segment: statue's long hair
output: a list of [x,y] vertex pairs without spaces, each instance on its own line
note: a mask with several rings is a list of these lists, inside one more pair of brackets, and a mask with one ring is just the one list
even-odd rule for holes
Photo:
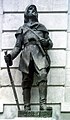
[[24,23],[28,23],[29,19],[28,12],[29,7],[32,6],[35,8],[36,12],[36,14],[34,18],[36,23],[37,21],[38,23],[38,14],[37,9],[35,5],[31,5],[27,6],[27,7],[24,13]]

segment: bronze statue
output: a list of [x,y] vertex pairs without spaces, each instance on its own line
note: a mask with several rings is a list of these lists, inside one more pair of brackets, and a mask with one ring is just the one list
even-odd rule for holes
[[38,22],[38,14],[37,9],[35,5],[29,5],[26,9],[24,15],[24,25],[20,27],[17,31],[15,35],[17,40],[16,41],[15,47],[13,48],[12,52],[5,56],[5,60],[9,65],[10,67],[12,64],[12,60],[14,60],[21,51],[19,67],[19,69],[22,73],[22,86],[23,92],[24,106],[24,110],[31,110],[30,104],[31,92],[30,94],[33,81],[33,77],[34,73],[36,74],[38,79],[37,84],[39,87],[39,96],[40,106],[40,110],[45,110],[47,109],[46,104],[47,87],[47,75],[50,69],[50,59],[47,53],[47,50],[52,48],[53,44],[50,38],[49,37],[49,33],[45,26]]

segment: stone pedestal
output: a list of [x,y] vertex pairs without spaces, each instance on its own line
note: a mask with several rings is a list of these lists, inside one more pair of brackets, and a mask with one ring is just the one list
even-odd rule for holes
[[18,117],[42,117],[47,118],[48,117],[52,117],[52,108],[50,107],[48,107],[46,111],[40,110],[42,111],[18,111]]

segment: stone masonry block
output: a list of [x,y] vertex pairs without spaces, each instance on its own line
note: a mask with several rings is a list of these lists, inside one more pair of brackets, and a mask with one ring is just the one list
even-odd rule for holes
[[[16,102],[14,96],[13,91],[11,87],[4,87],[0,88],[0,100],[2,100],[3,104],[16,104]],[[21,87],[16,87],[17,96],[18,96],[19,103],[23,103],[23,100],[22,91]]]
[[[1,66],[1,49],[2,37],[2,14],[0,14],[0,68]],[[1,2],[1,1],[0,0],[0,2]]]
[[0,73],[0,78],[1,76],[0,81],[0,86],[5,85],[10,85],[10,82],[8,74],[7,69],[5,70],[1,70]]
[[68,14],[68,32],[70,32],[70,14]]
[[4,19],[3,26],[3,30],[15,30],[16,28],[16,30],[21,26],[23,25],[24,19],[24,14],[18,14],[12,13],[14,14],[4,14],[3,21]]
[[2,32],[2,14],[0,14],[0,35]]
[[3,103],[1,99],[0,102],[0,113],[3,113]]
[[49,11],[47,10],[51,11],[52,10],[57,11],[61,10],[61,11],[69,9],[68,8],[68,0],[57,0],[59,1],[55,0],[46,0],[48,1],[44,0],[42,1],[38,0],[34,1],[36,0],[27,0],[25,1],[21,0],[21,3],[20,0],[15,1],[17,0],[11,0],[13,1],[7,0],[8,1],[4,0],[3,1],[3,5],[4,11],[21,11],[25,10],[25,9],[28,4],[35,4],[37,6],[38,10],[43,11]]
[[66,68],[70,68],[70,51],[69,49],[66,53],[66,57],[67,61],[66,64]]
[[70,32],[68,32],[67,37],[68,35],[67,44],[67,50],[70,50]]
[[[49,35],[53,43],[53,48],[66,48],[67,32],[49,32]],[[14,46],[16,42],[15,33],[16,32],[6,32],[2,33],[2,49],[12,49]],[[8,44],[7,45],[7,43],[8,43]],[[60,43],[61,43],[61,44],[60,45]]]
[[66,64],[66,51],[64,50],[49,50],[48,52],[50,56],[51,62],[51,66],[65,66]]
[[52,7],[54,8],[51,8],[55,11],[61,11],[59,10],[63,11],[67,11],[68,9],[68,0],[52,0]]
[[53,42],[53,48],[66,48],[67,36],[67,32],[52,32],[51,35],[52,33],[51,37],[52,35],[51,39]]
[[64,102],[70,102],[70,87],[65,87],[65,97]]
[[70,69],[66,69],[66,78],[65,85],[66,87],[70,87]]
[[4,1],[0,0],[0,14],[3,14],[3,2]]
[[68,111],[67,113],[63,112],[61,114],[61,120],[70,120],[70,113]]
[[70,1],[68,0],[68,13],[70,13]]
[[48,85],[65,85],[65,69],[61,68],[51,68],[49,73],[48,76]]
[[61,105],[61,112],[67,112],[65,113],[70,112],[70,102],[63,102]]
[[[11,69],[11,74],[15,85],[21,85],[22,81],[22,76],[21,72],[17,69]],[[6,86],[7,85],[11,85],[9,77],[7,70],[8,69],[2,69],[1,72],[0,78],[1,76],[0,81],[0,85],[3,86],[3,85]]]
[[31,0],[25,0],[27,1],[20,0],[22,1],[18,0],[11,0],[13,1],[7,0],[8,1],[4,0],[3,1],[3,5],[4,11],[24,11],[27,6],[32,3]]
[[45,0],[41,1],[39,0],[35,1],[33,0],[33,4],[35,4],[36,5],[38,10],[41,11],[52,11],[52,5],[53,7],[52,0],[46,0],[48,1]]
[[64,87],[48,87],[47,94],[47,102],[50,103],[60,103],[64,101]]
[[[61,66],[65,66],[66,62],[66,54],[65,50],[49,50],[48,52],[50,56],[51,60],[51,66],[53,67],[54,66],[58,66],[56,67]],[[13,62],[13,67],[18,67],[19,65],[20,54],[19,53],[18,58],[17,56]],[[4,58],[4,50],[1,54],[1,67],[6,67],[6,64]],[[8,53],[9,53],[9,52],[8,51]]]
[[35,1],[33,0],[33,3],[36,4],[39,10],[44,10],[42,11],[47,10],[51,11],[51,10],[55,11],[59,11],[68,10],[68,0],[57,0],[59,1],[55,0],[46,0],[48,1],[45,0],[41,1],[39,0]]
[[[56,14],[58,13],[52,13],[48,14],[44,13],[43,14],[39,14],[39,21],[43,24],[50,30],[50,29],[53,30],[57,30],[55,29],[59,30],[62,29],[60,30],[67,29],[67,14],[65,13],[58,14],[60,13]],[[51,21],[52,19],[52,23]],[[57,22],[56,23],[56,21],[57,21]]]
[[7,119],[9,120],[13,119],[12,120],[16,119],[14,118],[18,116],[18,111],[16,106],[14,105],[4,105],[4,109],[3,114],[0,114],[0,119],[4,120],[4,119],[8,120]]
[[15,36],[15,32],[6,32],[2,33],[2,49],[11,49],[15,46],[16,40]]
[[[50,29],[54,30],[52,29],[56,30],[56,29],[58,30],[62,29],[60,30],[67,29],[67,14],[65,13],[58,14],[60,13],[56,14],[58,13],[48,13],[50,14],[45,13],[41,14],[43,13],[39,13],[39,22],[43,24],[48,28],[46,29]],[[4,30],[16,30],[21,26],[23,25],[24,21],[24,14],[18,14],[12,13],[14,14],[4,14],[3,31]],[[52,23],[51,21],[52,19]]]

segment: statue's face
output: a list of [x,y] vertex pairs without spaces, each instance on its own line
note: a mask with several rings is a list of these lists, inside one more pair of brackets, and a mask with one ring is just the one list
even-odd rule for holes
[[24,16],[25,20],[24,18],[24,23],[27,23],[29,20],[29,18],[35,20],[35,22],[38,22],[38,14],[37,9],[35,5],[29,5],[31,6],[27,6],[27,8],[25,10]]
[[37,11],[35,6],[29,6],[28,11],[27,9],[27,13],[29,17],[36,16],[37,15]]

